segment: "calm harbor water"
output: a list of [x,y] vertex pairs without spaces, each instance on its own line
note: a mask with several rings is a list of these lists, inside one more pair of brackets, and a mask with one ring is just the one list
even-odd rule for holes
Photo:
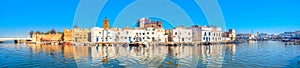
[[28,45],[22,44],[0,43],[0,68],[13,67],[46,67],[52,68],[61,67],[74,68],[78,67],[82,68],[101,67],[99,68],[106,67],[131,68],[152,67],[156,68],[159,67],[163,68],[167,67],[198,68],[217,68],[221,67],[230,68],[250,68],[273,67],[291,67],[300,68],[300,45],[285,45],[281,42],[275,41],[264,41],[260,42],[253,42],[238,44],[223,44],[213,45],[181,46],[166,46],[160,45],[144,47],[135,47],[119,45],[105,46],[80,46],[58,45]]

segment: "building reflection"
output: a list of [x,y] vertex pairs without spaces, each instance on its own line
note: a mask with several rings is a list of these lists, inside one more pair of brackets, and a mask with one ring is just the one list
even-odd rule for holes
[[[98,67],[132,67],[130,66],[139,67],[194,67],[222,67],[223,61],[228,60],[234,61],[236,50],[236,44],[210,45],[199,45],[177,46],[170,46],[156,45],[144,47],[142,46],[133,46],[115,45],[107,46],[109,45],[91,46],[83,46],[61,45],[62,46],[54,45],[41,45],[37,44],[35,45],[29,45],[32,54],[45,54],[51,56],[57,60],[67,62],[76,62],[79,67],[83,66],[90,65]],[[61,60],[60,57],[64,57]]]

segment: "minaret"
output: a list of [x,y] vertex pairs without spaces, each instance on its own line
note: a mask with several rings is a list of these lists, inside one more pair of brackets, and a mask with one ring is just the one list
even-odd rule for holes
[[103,26],[104,30],[108,30],[109,28],[109,20],[106,18],[108,17],[106,17],[103,22],[103,24],[104,28]]

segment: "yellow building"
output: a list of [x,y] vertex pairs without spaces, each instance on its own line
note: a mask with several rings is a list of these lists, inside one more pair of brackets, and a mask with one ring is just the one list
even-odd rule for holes
[[73,40],[74,38],[73,42],[87,43],[90,42],[90,30],[85,28],[73,28]]
[[64,41],[67,42],[72,43],[73,39],[73,30],[64,29]]
[[32,35],[32,39],[34,39],[31,41],[36,42],[55,42],[62,41],[62,34],[57,33],[59,34],[42,34],[36,33]]

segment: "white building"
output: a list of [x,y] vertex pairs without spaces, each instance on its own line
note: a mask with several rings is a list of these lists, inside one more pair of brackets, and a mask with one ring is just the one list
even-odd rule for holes
[[116,33],[118,29],[116,28],[111,28],[107,30],[104,30],[104,28],[94,27],[91,29],[91,41],[94,42],[116,42]]
[[102,28],[97,27],[93,27],[91,30],[91,42],[103,42],[103,33],[104,29]]
[[138,28],[134,28],[136,29],[129,29],[131,30],[126,29],[128,30],[125,29],[121,31],[119,32],[121,32],[119,36],[122,36],[120,37],[125,39],[121,40],[123,42],[127,42],[131,43],[136,42],[167,42],[167,35],[165,35],[165,31],[164,29],[148,28],[144,29]]
[[171,30],[170,29],[170,34],[169,34],[171,38],[169,39],[173,39],[170,41],[174,42],[179,43],[191,43],[192,41],[192,29],[183,27],[182,25],[181,27],[177,27]]
[[212,28],[211,29],[210,33],[211,31],[210,39],[211,37],[210,42],[216,43],[219,42],[223,42],[225,39],[222,34],[223,34],[222,29],[219,27],[218,27],[213,26],[208,28]]
[[168,42],[167,35],[165,35],[165,31],[164,29],[150,28],[137,28],[133,29],[127,28],[122,29],[116,28],[112,28],[108,30],[104,30],[103,28],[95,27],[90,30],[92,30],[91,34],[92,40],[92,42],[111,42],[126,43],[143,42]]
[[193,40],[193,42],[199,43],[200,42],[202,43],[207,42],[216,43],[220,42],[224,42],[226,39],[227,38],[223,36],[223,33],[221,28],[220,27],[212,26],[206,27],[208,26],[202,26],[194,25],[196,26],[192,26],[192,28],[191,28],[193,32],[192,36]]
[[211,28],[204,26],[199,28],[201,29],[201,33],[202,34],[201,37],[201,40],[202,38],[201,42],[210,42],[211,40]]
[[199,26],[195,25],[197,26],[192,26],[192,30],[193,32],[192,36],[193,42],[200,43],[198,42],[203,42],[201,43],[206,42],[210,42],[211,40],[211,31],[212,29],[206,26]]

